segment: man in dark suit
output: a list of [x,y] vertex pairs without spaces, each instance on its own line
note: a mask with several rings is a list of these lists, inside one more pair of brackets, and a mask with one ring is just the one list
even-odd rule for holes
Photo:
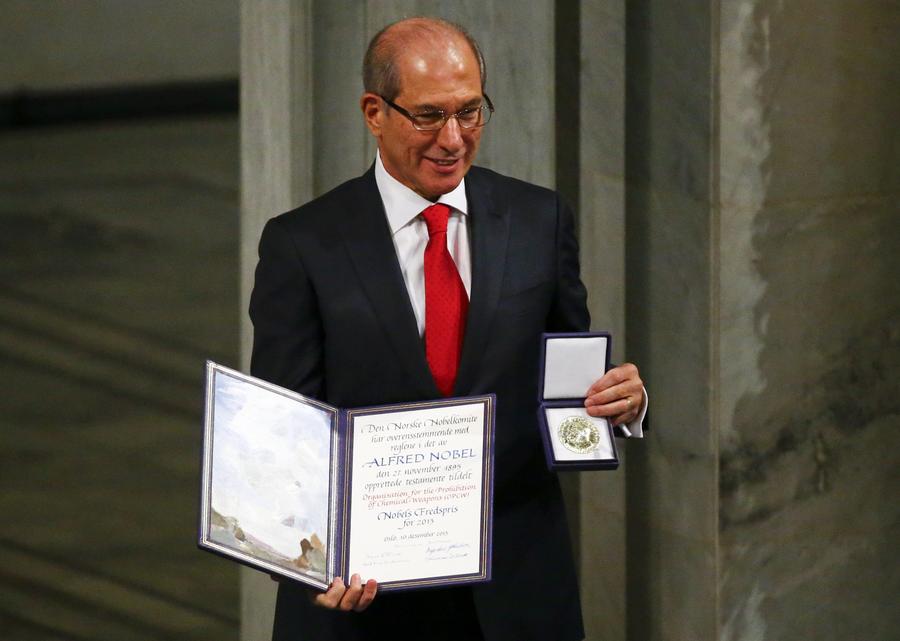
[[[554,192],[472,166],[483,129],[494,108],[484,91],[484,63],[476,43],[456,25],[421,17],[390,25],[374,38],[365,57],[362,112],[380,152],[368,173],[291,212],[270,220],[263,232],[250,312],[255,328],[251,373],[299,392],[344,407],[489,393],[497,395],[493,581],[475,586],[377,595],[376,577],[336,579],[326,593],[315,595],[292,583],[280,584],[273,639],[457,639],[571,641],[583,638],[578,591],[558,479],[545,468],[536,418],[540,333],[547,331],[584,331],[589,327],[585,290],[581,282],[572,214]],[[637,368],[627,363],[604,374],[599,363],[598,380],[586,393],[588,412],[639,429],[646,401]]]

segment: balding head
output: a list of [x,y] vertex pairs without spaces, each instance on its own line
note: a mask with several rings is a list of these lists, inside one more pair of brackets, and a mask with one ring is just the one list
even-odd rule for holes
[[400,52],[408,52],[412,49],[429,49],[452,48],[462,43],[470,49],[478,63],[482,89],[485,85],[486,75],[484,60],[478,44],[462,26],[442,19],[420,17],[402,20],[386,26],[373,37],[366,52],[363,63],[363,79],[365,91],[391,99],[397,98],[401,90],[402,79],[398,59]]
[[[482,132],[481,126],[465,126],[457,114],[481,112],[489,101],[483,91],[483,67],[477,47],[461,28],[441,20],[418,18],[401,21],[382,30],[373,40],[366,55],[365,73],[366,91],[359,101],[367,127],[377,140],[381,160],[387,173],[399,182],[428,200],[434,201],[458,187],[476,156]],[[438,129],[418,128],[416,117],[431,117],[442,122]]]

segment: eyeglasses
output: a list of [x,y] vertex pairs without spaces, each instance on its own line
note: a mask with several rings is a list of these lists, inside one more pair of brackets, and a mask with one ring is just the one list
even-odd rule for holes
[[487,94],[482,94],[486,103],[476,107],[470,107],[452,114],[447,114],[442,110],[438,109],[417,114],[413,114],[383,96],[378,95],[386,104],[408,119],[418,131],[437,131],[443,128],[448,120],[455,117],[460,126],[465,129],[471,129],[484,126],[490,119],[495,109]]

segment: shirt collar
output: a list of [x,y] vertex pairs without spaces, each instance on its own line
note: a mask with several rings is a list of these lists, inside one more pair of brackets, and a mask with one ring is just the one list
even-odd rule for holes
[[[384,166],[379,152],[376,152],[375,173],[376,183],[381,196],[392,235],[408,224],[426,208],[434,203],[426,199],[401,183],[388,173]],[[467,215],[467,201],[465,189],[465,177],[454,190],[440,196],[437,202],[448,205],[451,209]]]

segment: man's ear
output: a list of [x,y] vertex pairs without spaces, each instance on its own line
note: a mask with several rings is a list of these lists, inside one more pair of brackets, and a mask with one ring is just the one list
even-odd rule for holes
[[382,121],[385,116],[385,113],[381,99],[375,94],[366,92],[360,99],[360,104],[366,125],[375,138],[380,138],[381,133]]

